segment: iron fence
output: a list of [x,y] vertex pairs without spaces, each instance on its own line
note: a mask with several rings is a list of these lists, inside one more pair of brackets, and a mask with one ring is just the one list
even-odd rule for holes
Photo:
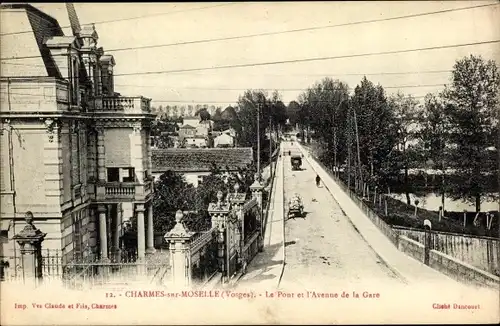
[[191,279],[194,284],[203,284],[207,282],[219,271],[218,259],[218,246],[217,229],[215,228],[203,233],[191,243],[190,250],[192,266],[191,271]]

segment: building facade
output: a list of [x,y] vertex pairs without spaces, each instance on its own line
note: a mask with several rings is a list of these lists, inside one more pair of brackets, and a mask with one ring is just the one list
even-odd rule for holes
[[[143,97],[124,97],[115,92],[113,78],[114,58],[97,46],[98,36],[94,26],[80,26],[73,5],[67,4],[73,35],[65,36],[57,20],[26,3],[1,6],[1,18],[16,40],[2,48],[16,53],[2,53],[2,57],[27,58],[13,61],[16,65],[2,64],[1,91],[1,187],[0,192],[1,208],[2,256],[15,258],[18,254],[17,245],[11,238],[24,227],[24,214],[29,211],[33,212],[35,225],[47,234],[42,248],[61,250],[63,264],[76,260],[121,258],[120,238],[127,220],[137,219],[137,253],[139,260],[145,256],[146,250],[153,253],[152,181],[151,150],[149,145],[151,121],[155,118],[150,111],[150,100]],[[28,27],[33,33],[16,33]]]

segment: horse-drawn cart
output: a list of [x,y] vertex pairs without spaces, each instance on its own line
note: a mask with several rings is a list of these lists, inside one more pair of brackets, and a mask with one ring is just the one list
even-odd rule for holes
[[299,217],[303,217],[303,211],[304,207],[301,198],[296,194],[295,196],[291,198],[288,204],[289,208],[288,209],[288,217],[291,218]]
[[301,156],[297,155],[293,155],[295,156],[291,156],[291,161],[292,169],[293,171],[297,171],[301,170],[302,160]]

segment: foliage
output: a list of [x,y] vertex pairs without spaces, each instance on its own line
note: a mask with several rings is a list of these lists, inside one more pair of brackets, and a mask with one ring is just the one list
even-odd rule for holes
[[410,197],[411,187],[408,180],[409,172],[413,162],[418,162],[418,146],[412,143],[417,138],[416,129],[420,112],[417,106],[418,102],[411,96],[406,96],[399,92],[394,96],[390,97],[389,102],[389,108],[393,115],[393,125],[388,131],[390,137],[393,137],[396,147],[392,149],[392,156],[390,162],[393,162],[394,171],[399,175],[399,171],[404,170],[404,178],[403,182],[406,196],[407,204],[410,204]]
[[168,171],[161,175],[159,179],[155,183],[155,190],[153,200],[154,228],[156,232],[166,232],[174,226],[175,216],[175,212],[180,209],[181,211],[191,210],[195,207],[192,202],[195,192],[195,188],[186,182],[183,176],[170,171]]
[[218,190],[223,191],[224,197],[229,192],[234,192],[234,185],[237,181],[240,186],[239,193],[249,193],[255,171],[252,167],[238,170],[237,172],[227,173],[224,169],[213,166],[211,174],[204,177],[203,182],[196,188],[186,182],[182,176],[173,172],[167,172],[160,176],[160,178],[155,184],[155,191],[153,199],[154,226],[155,232],[160,232],[164,233],[170,230],[175,224],[175,211],[180,210],[185,211],[183,222],[186,228],[191,231],[197,232],[209,229],[211,225],[211,220],[207,210],[210,202],[216,201],[216,197]]
[[[268,160],[269,156],[269,141],[266,136],[266,130],[279,128],[285,124],[287,119],[286,112],[286,107],[283,103],[278,92],[274,92],[270,98],[267,93],[261,90],[247,90],[243,95],[239,97],[238,104],[239,109],[238,112],[239,128],[237,131],[237,140],[238,146],[245,147],[253,147],[255,158],[256,160],[258,138],[259,138],[261,151],[260,160],[263,162]],[[260,128],[259,133],[257,131],[257,126]],[[255,137],[258,133],[260,137]]]
[[298,102],[296,101],[291,101],[288,105],[286,109],[286,113],[288,117],[289,121],[289,123],[293,126],[294,126],[299,123],[300,119],[299,117],[299,113],[301,108]]
[[499,131],[498,122],[498,94],[500,86],[500,75],[495,62],[491,60],[486,61],[479,56],[472,55],[457,61],[452,72],[452,78],[451,85],[445,89],[443,96],[447,102],[446,110],[451,126],[449,134],[449,139],[453,149],[450,154],[455,172],[463,177],[464,183],[450,185],[450,193],[453,197],[475,202],[476,211],[480,211],[481,202],[487,194],[484,186],[486,179],[497,176],[498,170],[498,155],[491,155],[491,151],[497,151],[496,140]]
[[346,145],[342,144],[344,138],[344,132],[347,128],[345,117],[348,111],[348,105],[349,97],[347,84],[330,78],[325,78],[320,82],[315,84],[299,96],[300,110],[298,113],[299,124],[302,130],[306,130],[303,134],[303,138],[310,137],[312,131],[316,137],[328,150],[333,155],[328,155],[329,159],[328,165],[335,165],[334,161],[341,162],[347,157]]

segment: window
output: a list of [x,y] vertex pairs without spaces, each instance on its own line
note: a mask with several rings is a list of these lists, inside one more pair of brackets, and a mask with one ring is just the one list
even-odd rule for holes
[[107,181],[110,182],[118,182],[120,181],[119,172],[119,168],[107,168]]
[[135,182],[135,168],[131,167],[127,168],[107,168],[107,181],[110,182]]
[[134,182],[135,180],[135,169],[133,168],[124,168],[123,170],[122,168],[123,174],[123,182]]

